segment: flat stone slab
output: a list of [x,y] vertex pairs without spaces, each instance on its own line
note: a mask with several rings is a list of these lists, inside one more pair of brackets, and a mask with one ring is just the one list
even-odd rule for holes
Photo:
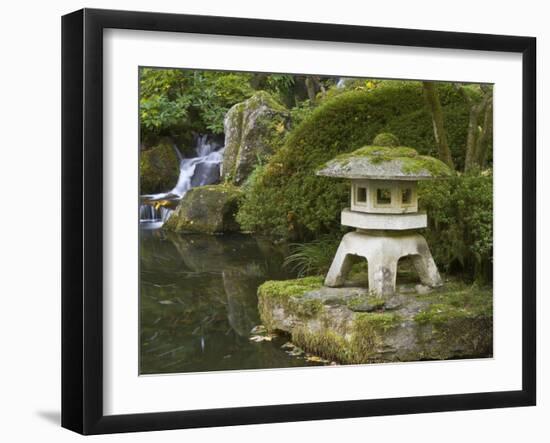
[[386,300],[371,295],[366,288],[356,287],[329,288],[322,286],[322,277],[307,277],[302,279],[265,282],[258,290],[260,317],[269,332],[282,331],[290,334],[293,343],[308,352],[344,364],[492,357],[493,343],[492,288],[480,289],[459,283],[450,283],[429,293],[419,294],[408,289]]
[[351,210],[347,208],[341,211],[341,225],[368,230],[407,230],[418,229],[427,227],[427,217],[426,213],[385,214],[369,213],[365,213]]

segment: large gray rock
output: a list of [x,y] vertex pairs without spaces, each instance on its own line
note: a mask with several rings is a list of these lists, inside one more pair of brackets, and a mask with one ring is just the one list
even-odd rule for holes
[[242,184],[248,177],[258,162],[264,160],[278,149],[282,144],[289,121],[289,112],[265,91],[260,91],[246,101],[234,105],[227,113],[224,121],[225,141],[225,149],[221,172],[222,180],[238,185]]
[[429,294],[398,294],[388,300],[374,297],[364,288],[349,287],[339,288],[327,288],[322,286],[322,277],[309,277],[301,279],[265,282],[258,290],[260,316],[268,331],[283,331],[290,334],[293,343],[306,351],[325,358],[347,364],[356,364],[376,362],[409,361],[443,359],[491,357],[493,340],[492,291],[457,285],[439,289]]
[[173,145],[165,142],[158,145],[141,151],[140,156],[140,194],[151,194],[165,192],[171,189],[176,185],[179,174],[179,160]]
[[238,203],[242,193],[240,189],[232,185],[225,184],[223,185],[211,185],[198,187],[190,189],[181,200],[174,212],[163,226],[166,230],[177,232],[215,233],[232,232],[237,232],[241,229],[235,219],[235,215],[238,208]]

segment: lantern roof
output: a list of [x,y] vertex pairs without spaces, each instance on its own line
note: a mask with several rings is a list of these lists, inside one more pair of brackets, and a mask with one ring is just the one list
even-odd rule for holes
[[402,146],[379,146],[373,145],[363,147],[352,152],[340,155],[329,161],[317,170],[316,174],[322,176],[353,179],[407,180],[411,181],[447,177],[452,173],[450,169],[444,162],[429,156],[419,155],[415,149]]

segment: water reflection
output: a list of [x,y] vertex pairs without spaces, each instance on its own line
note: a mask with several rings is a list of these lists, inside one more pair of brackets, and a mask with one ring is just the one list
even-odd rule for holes
[[270,342],[254,343],[249,340],[250,330],[259,323],[256,292],[259,284],[268,279],[282,279],[290,277],[282,269],[283,252],[268,242],[245,235],[218,236],[194,235],[181,235],[155,230],[141,230],[140,237],[140,372],[143,374],[302,366],[314,364],[288,355],[280,347],[287,339],[277,338]]

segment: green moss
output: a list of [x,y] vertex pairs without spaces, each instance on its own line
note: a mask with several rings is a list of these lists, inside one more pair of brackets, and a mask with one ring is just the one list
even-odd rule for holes
[[299,297],[311,290],[319,289],[323,283],[323,278],[319,276],[311,276],[298,279],[279,281],[267,281],[258,288],[258,292],[259,296],[264,297],[276,298],[283,297]]
[[408,174],[416,174],[426,170],[434,177],[446,177],[451,176],[451,171],[447,165],[439,160],[428,156],[418,156],[413,158],[399,158],[403,162],[402,171]]
[[258,288],[258,307],[261,319],[266,328],[271,331],[275,329],[273,317],[273,311],[277,308],[283,308],[285,311],[285,315],[303,318],[310,318],[320,313],[324,308],[323,304],[320,300],[314,299],[302,300],[301,297],[307,292],[318,289],[322,286],[323,278],[315,276],[292,280],[280,281],[267,281]]
[[382,345],[383,341],[382,335],[399,325],[401,318],[398,314],[392,313],[357,313],[354,318],[351,337],[349,350],[350,360],[355,363],[366,363],[378,360],[374,355],[378,353],[378,348]]
[[266,105],[270,108],[276,111],[283,112],[288,112],[287,108],[284,106],[268,92],[263,90],[255,92],[255,93],[247,102],[250,107],[256,108],[262,105]]
[[463,284],[453,284],[449,290],[428,295],[418,298],[431,304],[425,309],[414,316],[414,320],[420,327],[416,340],[425,346],[424,359],[442,359],[461,356],[466,357],[479,355],[492,356],[493,324],[492,290],[488,288],[481,289],[474,286],[468,287]]
[[330,329],[326,328],[313,333],[306,328],[299,327],[292,330],[291,338],[293,343],[308,352],[326,359],[333,360],[343,363],[351,363],[350,359],[349,342],[345,339],[343,335]]
[[[366,158],[373,164],[381,164],[385,162],[396,161],[401,162],[402,171],[406,174],[416,174],[424,171],[435,177],[443,177],[451,175],[451,171],[448,166],[439,160],[432,157],[419,155],[415,149],[407,147],[399,146],[392,147],[391,146],[365,146],[352,152],[339,155],[329,163],[336,163],[344,166],[355,158]],[[320,169],[327,166],[327,163],[321,168]]]
[[385,304],[384,299],[379,297],[373,296],[358,296],[349,300],[346,304],[351,310],[356,310],[363,307],[368,306],[373,310],[379,310],[383,308]]
[[339,331],[326,327],[313,332],[307,328],[301,327],[295,328],[292,332],[292,341],[301,348],[316,355],[345,364],[357,364],[374,362],[378,359],[375,355],[382,342],[382,334],[399,325],[401,319],[397,314],[379,313],[361,313],[355,315],[350,333]]
[[356,314],[354,322],[354,331],[360,333],[366,327],[371,326],[381,330],[385,331],[389,329],[398,325],[401,320],[401,318],[398,314],[394,313],[382,312],[384,313],[362,313]]
[[436,327],[446,325],[452,320],[465,319],[472,319],[482,317],[487,318],[492,317],[493,307],[492,289],[480,289],[475,286],[471,287],[467,287],[463,285],[455,285],[455,287],[447,288],[445,292],[426,295],[418,298],[430,302],[429,307],[416,315],[414,319],[420,324],[430,324]]
[[418,156],[417,150],[406,147],[391,147],[374,145],[372,146],[365,146],[352,152],[339,155],[333,161],[341,163],[352,158],[363,157],[371,159],[373,163],[380,163],[404,157],[413,158]]
[[394,135],[390,133],[382,133],[377,135],[374,139],[371,145],[378,146],[391,147],[395,147],[400,145],[400,142],[398,138]]

